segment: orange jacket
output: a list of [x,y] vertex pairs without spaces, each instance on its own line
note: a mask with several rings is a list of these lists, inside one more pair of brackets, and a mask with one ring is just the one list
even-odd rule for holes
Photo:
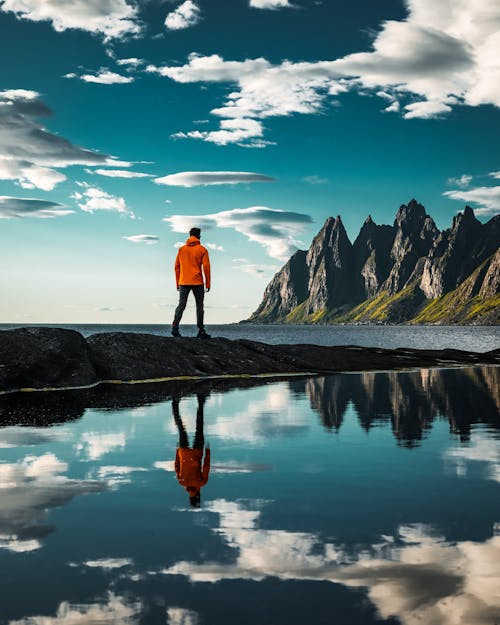
[[186,490],[190,487],[194,487],[198,491],[207,483],[210,469],[210,448],[205,449],[205,457],[202,470],[201,466],[203,455],[203,449],[193,449],[181,447],[177,449],[175,463],[176,474],[179,482]]
[[198,238],[192,236],[187,239],[186,244],[179,248],[175,263],[176,286],[185,285],[204,285],[203,275],[204,273],[206,289],[209,289],[211,284],[210,267],[209,255],[207,249],[201,245]]

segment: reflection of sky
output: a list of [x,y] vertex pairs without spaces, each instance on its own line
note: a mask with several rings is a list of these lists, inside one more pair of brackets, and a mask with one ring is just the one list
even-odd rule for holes
[[220,516],[219,527],[215,530],[236,553],[232,563],[208,562],[179,562],[164,570],[164,574],[185,575],[193,582],[214,582],[230,579],[247,579],[259,581],[271,577],[287,580],[316,580],[340,583],[350,587],[367,587],[369,596],[382,618],[397,617],[406,625],[429,624],[449,625],[463,623],[474,625],[491,625],[500,615],[500,595],[497,590],[500,577],[500,537],[496,536],[482,543],[467,541],[451,544],[424,526],[400,526],[396,537],[384,536],[381,541],[368,550],[347,554],[343,547],[330,543],[322,544],[314,534],[261,529],[257,527],[260,511],[248,509],[239,503],[215,500],[207,508]]
[[445,453],[445,461],[451,464],[455,469],[458,476],[466,476],[469,468],[475,465],[479,465],[483,470],[483,474],[485,479],[493,480],[500,483],[500,439],[496,438],[488,438],[479,431],[468,445],[461,447],[448,449]]
[[1,499],[0,516],[0,547],[13,551],[32,551],[41,547],[41,539],[52,529],[42,525],[48,509],[63,505],[78,495],[100,491],[105,486],[95,481],[69,479],[64,474],[69,466],[57,458],[54,454],[47,453],[41,456],[27,456],[17,463],[0,463],[0,495]]
[[67,602],[62,602],[59,606],[55,616],[37,616],[25,618],[20,620],[10,621],[9,625],[115,625],[135,625],[141,611],[141,605],[137,603],[131,603],[125,598],[110,593],[105,601],[97,603],[85,604],[74,604]]
[[[397,617],[404,625],[491,625],[499,616],[500,510],[498,500],[499,441],[482,424],[471,428],[470,440],[463,445],[450,430],[446,409],[434,422],[418,448],[399,447],[389,418],[366,432],[360,417],[386,413],[388,392],[385,374],[335,376],[335,384],[280,383],[210,395],[205,405],[205,438],[211,445],[212,463],[209,481],[203,489],[201,510],[191,514],[185,492],[178,484],[173,465],[178,438],[170,401],[120,411],[88,409],[80,420],[51,428],[0,428],[0,548],[0,584],[10,581],[10,562],[15,561],[14,589],[10,609],[0,615],[0,624],[39,625],[105,625],[141,622],[158,596],[162,601],[158,622],[174,625],[208,623],[203,602],[195,599],[201,591],[213,606],[225,599],[228,588],[224,581],[237,585],[251,584],[256,596],[266,598],[275,580],[329,589],[333,595],[340,588],[355,604],[366,592],[381,618]],[[393,373],[391,383],[410,420],[413,403],[406,392],[418,376]],[[180,411],[191,442],[195,432],[197,396],[181,398]],[[344,409],[339,431],[326,430],[324,412],[333,409],[337,397]],[[39,581],[30,596],[17,596],[19,580],[36,574]],[[424,382],[447,397],[446,378],[435,372]],[[220,625],[231,623],[229,614],[221,616]],[[69,580],[55,589],[52,579]],[[369,612],[358,623],[373,623]],[[364,389],[360,401],[356,389]]]

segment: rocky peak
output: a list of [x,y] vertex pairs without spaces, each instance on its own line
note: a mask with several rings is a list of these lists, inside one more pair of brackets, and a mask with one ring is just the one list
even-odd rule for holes
[[427,215],[424,207],[413,198],[407,205],[401,205],[398,209],[393,226],[407,230],[413,228],[424,221]]

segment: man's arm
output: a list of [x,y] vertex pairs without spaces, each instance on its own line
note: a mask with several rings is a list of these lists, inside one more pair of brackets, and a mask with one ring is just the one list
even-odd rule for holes
[[202,264],[205,281],[206,290],[209,291],[211,287],[211,275],[210,264],[209,253],[205,248],[202,257]]
[[208,446],[205,450],[205,456],[203,464],[202,475],[202,485],[205,485],[208,481],[209,474],[210,468],[210,449]]
[[176,288],[179,289],[180,271],[180,262],[179,253],[178,251],[176,258],[174,266],[175,275],[176,283]]

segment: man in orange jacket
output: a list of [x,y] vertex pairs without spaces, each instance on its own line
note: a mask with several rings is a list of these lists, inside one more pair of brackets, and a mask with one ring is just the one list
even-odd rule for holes
[[203,307],[205,288],[207,292],[210,290],[211,282],[209,253],[206,248],[200,244],[201,232],[199,228],[191,228],[186,244],[180,247],[175,262],[175,269],[176,285],[179,292],[179,302],[176,309],[171,334],[175,337],[180,337],[179,326],[187,301],[189,292],[193,291],[196,303],[198,333],[197,337],[203,339],[210,339],[204,328],[204,307]]

